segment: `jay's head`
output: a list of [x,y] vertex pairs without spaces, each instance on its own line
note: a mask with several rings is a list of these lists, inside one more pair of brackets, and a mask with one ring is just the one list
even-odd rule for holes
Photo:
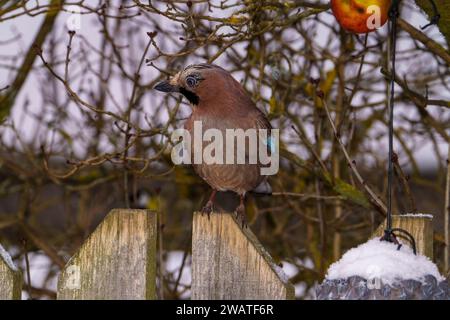
[[194,65],[191,65],[183,69],[168,80],[159,83],[153,88],[156,90],[169,93],[181,93],[193,105],[198,105],[219,97],[223,94],[227,94],[234,89],[240,90],[240,85],[229,73],[219,66],[208,64],[198,64]]

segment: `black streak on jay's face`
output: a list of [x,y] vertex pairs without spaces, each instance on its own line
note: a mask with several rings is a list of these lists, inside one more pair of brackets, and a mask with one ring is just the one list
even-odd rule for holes
[[190,103],[194,105],[198,105],[199,103],[199,96],[192,92],[182,87],[180,87],[179,91]]

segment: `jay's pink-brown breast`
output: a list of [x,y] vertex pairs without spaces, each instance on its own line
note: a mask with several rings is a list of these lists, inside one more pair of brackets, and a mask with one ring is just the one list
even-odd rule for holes
[[[237,142],[235,139],[234,160],[233,164],[207,164],[203,162],[202,164],[194,164],[193,167],[197,174],[213,188],[220,191],[232,191],[239,194],[243,194],[256,188],[267,176],[261,176],[261,166],[259,163],[253,164],[249,164],[248,157],[249,144],[245,145],[246,154],[245,156],[246,160],[245,164],[238,164],[237,159]],[[220,116],[205,114],[198,110],[192,114],[185,124],[185,128],[191,133],[191,137],[194,137],[194,121],[201,121],[202,125],[202,131],[204,132],[208,129],[217,129],[222,132],[223,142],[223,163],[225,163],[226,157],[226,129],[270,129],[270,125],[263,114],[255,108],[244,116],[239,118],[234,115],[225,115]],[[203,142],[203,146],[202,150],[195,150],[194,145],[194,138],[191,142],[192,161],[194,159],[194,152],[202,152],[210,142]]]
[[204,180],[214,189],[221,191],[232,191],[240,194],[244,194],[248,191],[252,190],[258,186],[262,182],[265,177],[260,175],[260,166],[256,164],[202,164],[198,165],[193,165],[194,169],[199,176]]

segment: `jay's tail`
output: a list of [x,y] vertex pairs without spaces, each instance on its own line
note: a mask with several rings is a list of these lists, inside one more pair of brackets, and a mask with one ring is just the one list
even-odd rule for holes
[[272,193],[272,189],[270,185],[267,180],[264,180],[254,189],[250,191],[253,193],[265,195],[271,195]]

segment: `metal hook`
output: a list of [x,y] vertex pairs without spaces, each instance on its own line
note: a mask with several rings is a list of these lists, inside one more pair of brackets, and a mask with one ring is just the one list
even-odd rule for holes
[[[380,241],[385,241],[393,243],[397,245],[397,250],[401,250],[402,245],[397,239],[399,236],[409,241],[413,250],[414,255],[417,255],[416,243],[414,237],[407,231],[403,229],[399,228],[394,228],[392,229],[387,229],[384,231],[384,235],[380,239]],[[400,233],[399,235],[396,235],[395,232]]]
[[423,30],[427,28],[432,25],[437,25],[439,22],[441,16],[435,3],[434,0],[429,0],[432,6],[434,15],[433,16],[430,20],[430,22],[426,25],[421,27],[421,30]]

